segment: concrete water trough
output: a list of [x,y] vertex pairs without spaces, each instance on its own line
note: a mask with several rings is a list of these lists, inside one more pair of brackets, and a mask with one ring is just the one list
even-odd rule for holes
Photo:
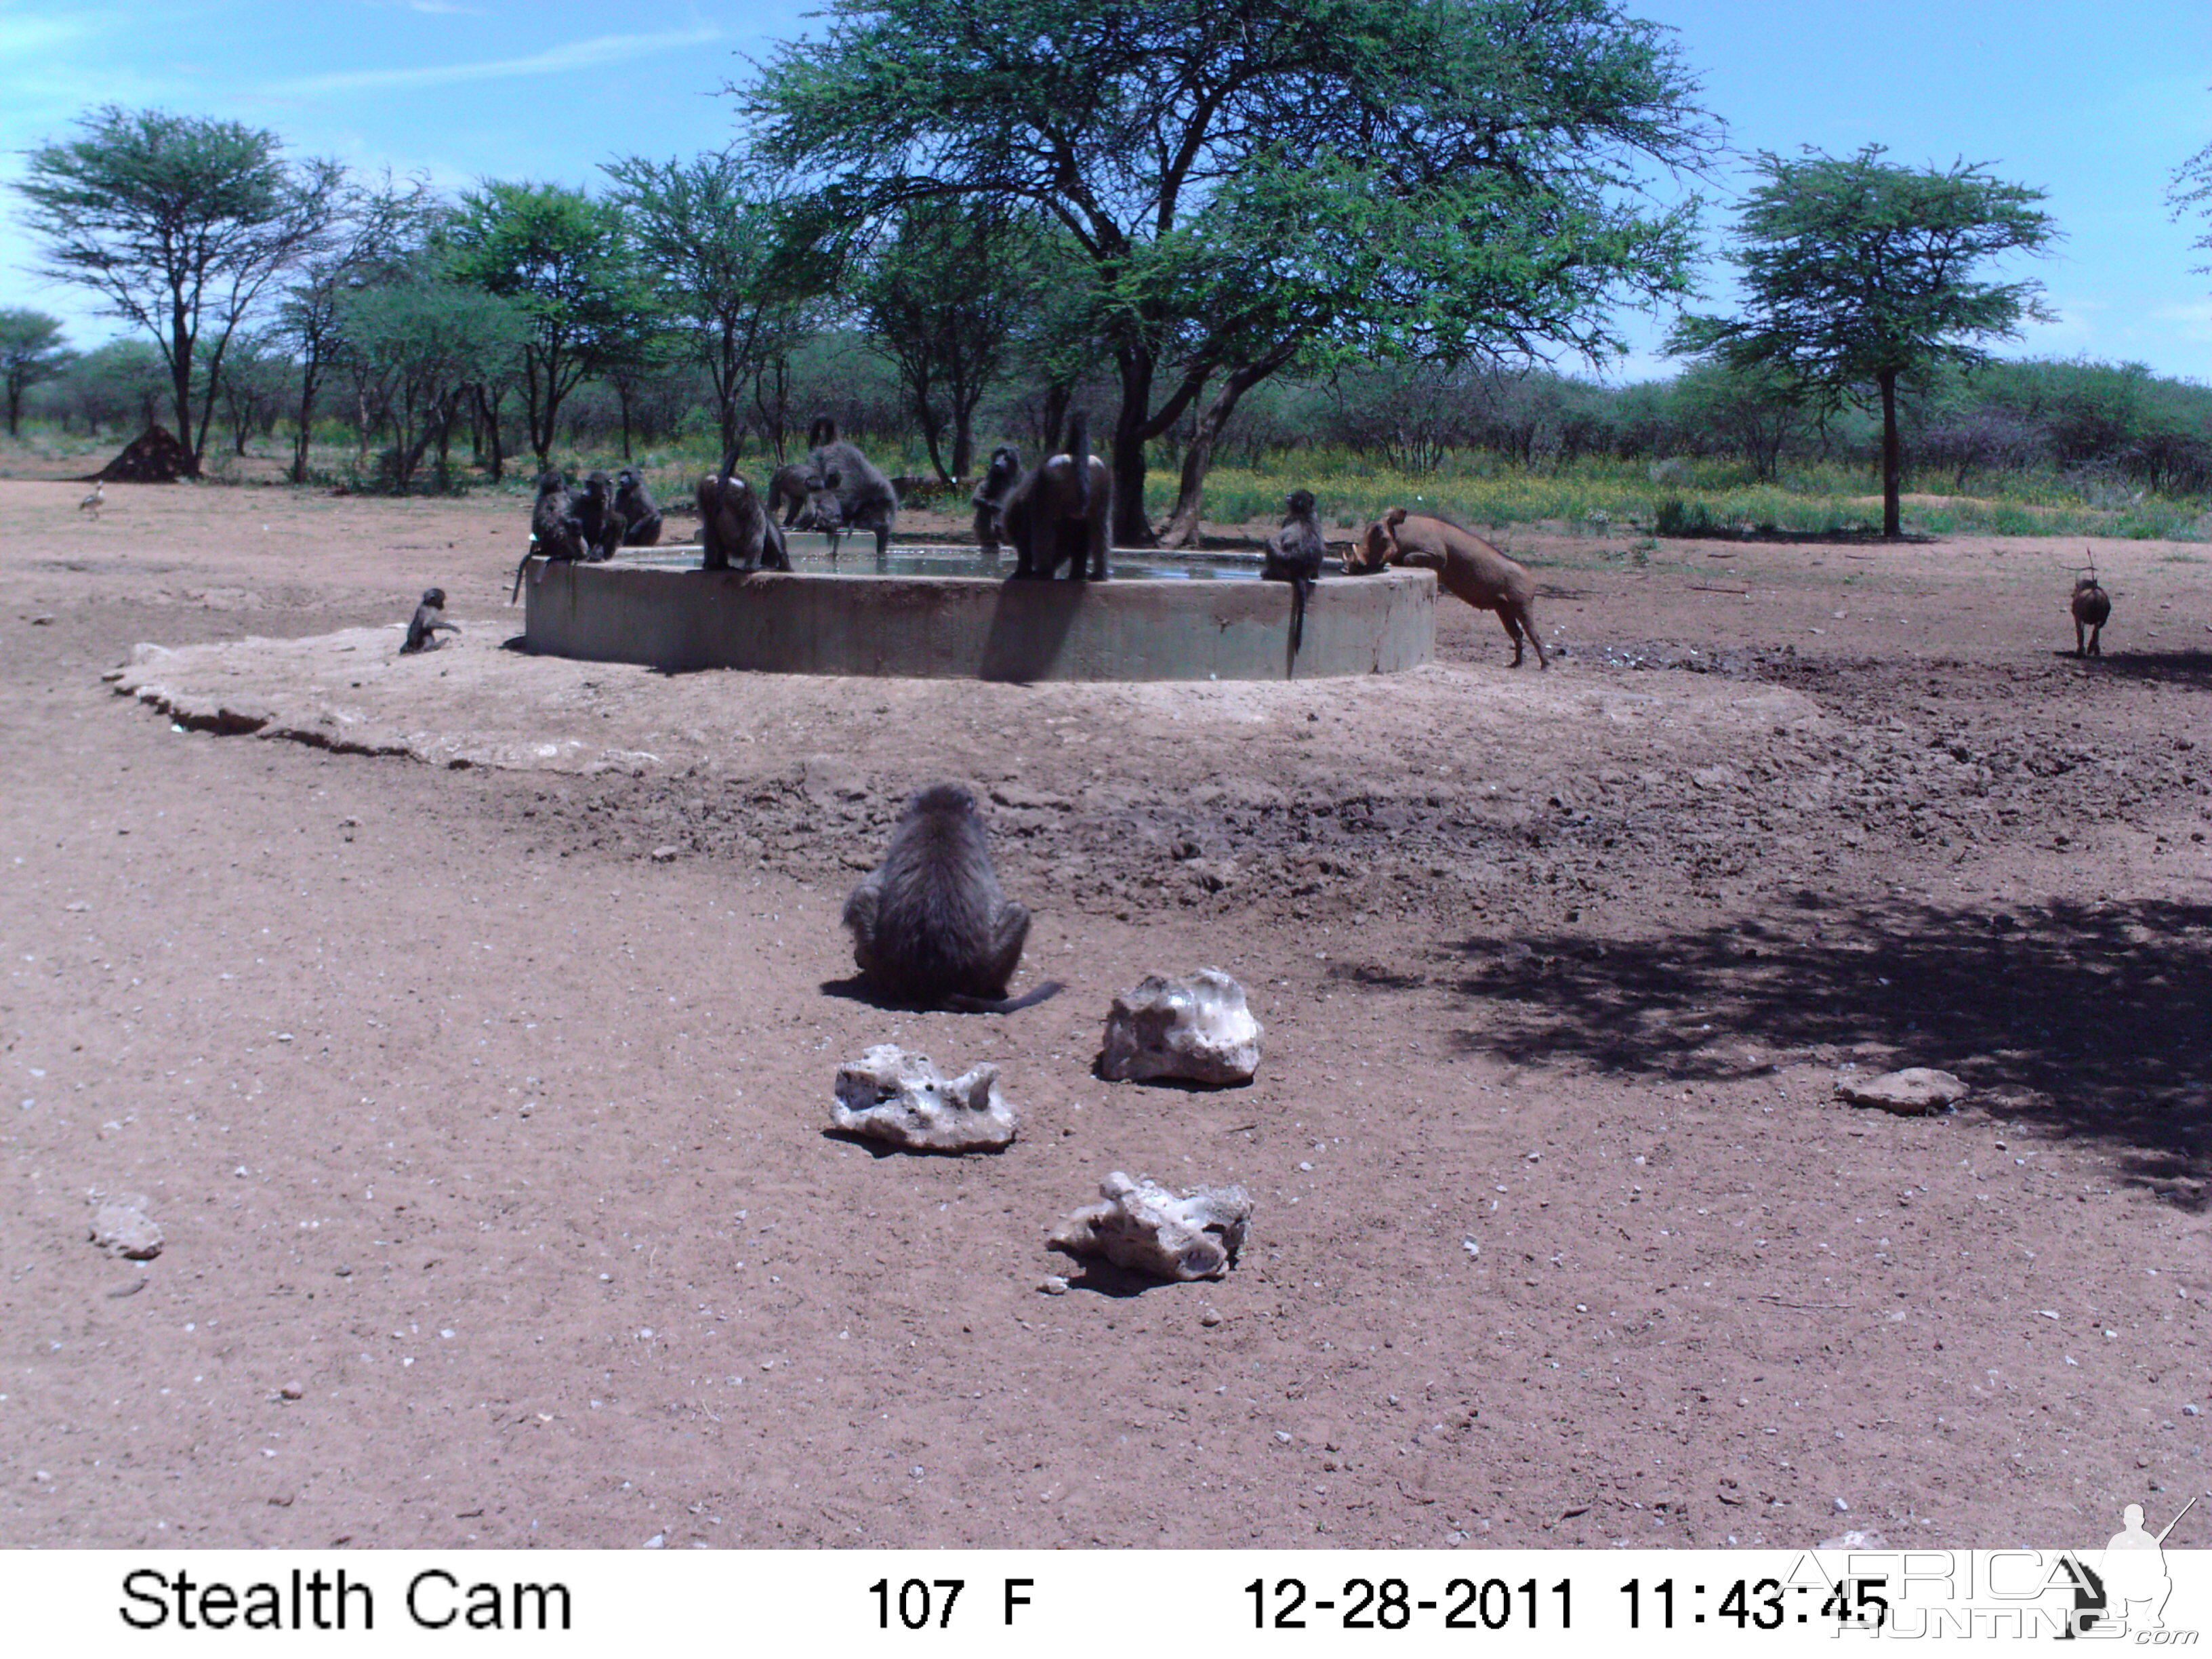
[[526,580],[526,647],[533,653],[682,672],[720,668],[785,673],[1033,681],[1283,680],[1402,672],[1432,659],[1436,578],[1425,569],[1398,569],[1357,577],[1326,574],[1313,593],[1294,665],[1288,647],[1292,593],[1286,584],[1259,581],[1255,556],[1115,553],[1107,582],[1007,581],[1012,560],[986,561],[975,548],[896,546],[878,562],[867,538],[848,538],[834,566],[817,538],[790,537],[793,572],[702,571],[696,546],[634,550],[605,564],[533,563]]

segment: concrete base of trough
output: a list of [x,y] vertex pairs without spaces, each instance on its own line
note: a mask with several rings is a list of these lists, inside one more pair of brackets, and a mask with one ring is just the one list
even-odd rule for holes
[[975,578],[673,569],[616,563],[556,563],[525,580],[526,647],[534,653],[684,672],[718,668],[801,674],[1034,681],[1284,680],[1404,672],[1433,659],[1436,588],[1433,574],[1416,568],[1322,580],[1313,592],[1295,665],[1288,653],[1291,592],[1287,584],[1242,580],[1004,581]]

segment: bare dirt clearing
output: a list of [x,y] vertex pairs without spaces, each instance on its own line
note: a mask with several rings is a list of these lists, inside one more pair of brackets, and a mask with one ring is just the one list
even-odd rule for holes
[[[2167,1514],[2203,1482],[2211,1291],[2212,1025],[2212,585],[2195,546],[2100,543],[2115,611],[2102,663],[2075,663],[2064,600],[2081,543],[1962,540],[1887,548],[1668,543],[1641,567],[1623,541],[1516,536],[1561,665],[1511,672],[1495,619],[1443,605],[1438,666],[1407,677],[1279,686],[1007,686],[653,673],[520,656],[506,598],[526,506],[341,500],[262,489],[114,487],[96,524],[64,483],[0,483],[4,988],[0,990],[0,1543],[410,1545],[1804,1543],[1854,1527],[1901,1542],[2085,1541],[2128,1501]],[[943,776],[983,792],[1006,888],[1039,915],[1016,991],[1049,974],[1069,991],[1009,1018],[886,1013],[854,997],[836,909],[913,787]],[[1048,1297],[1046,1235],[1113,1170],[1250,1191],[1254,1242],[1225,1281],[1144,1290],[1094,1278]],[[995,1158],[881,1157],[823,1133],[836,1066],[879,1041],[1003,1067],[1023,1136]],[[1268,1030],[1257,1083],[1213,1095],[1091,1078],[1106,1002],[1146,972],[1231,969]],[[1977,1090],[1954,1115],[1904,1120],[1836,1103],[1838,1074],[1939,1066]],[[144,1194],[166,1249],[132,1263],[89,1243],[93,1192]],[[455,647],[400,660],[398,624],[434,583],[465,631]]]

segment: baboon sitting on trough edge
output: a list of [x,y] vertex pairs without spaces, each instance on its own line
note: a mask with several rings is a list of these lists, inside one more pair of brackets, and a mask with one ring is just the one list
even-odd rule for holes
[[1113,489],[1111,474],[1103,462],[1089,453],[1086,416],[1079,412],[1071,419],[1068,453],[1050,456],[1024,477],[1005,500],[1001,518],[1018,556],[1014,579],[1051,579],[1063,558],[1068,562],[1070,580],[1106,580]]
[[656,546],[663,530],[663,517],[647,490],[641,472],[635,467],[624,467],[617,476],[616,510],[623,525],[623,545]]
[[1293,605],[1289,654],[1293,663],[1302,643],[1303,626],[1307,603],[1327,556],[1327,546],[1316,519],[1315,496],[1309,491],[1301,489],[1286,498],[1287,517],[1278,532],[1267,538],[1263,556],[1262,579],[1291,583],[1293,590]]
[[424,591],[409,624],[405,640],[399,650],[404,655],[439,649],[442,642],[435,637],[439,630],[460,633],[459,626],[446,620],[442,611],[447,600],[443,588],[432,587]]
[[1006,986],[1019,962],[1031,918],[1024,906],[1005,899],[994,872],[974,796],[956,784],[942,783],[921,790],[907,803],[881,866],[852,890],[842,919],[853,935],[855,961],[862,974],[886,1000],[904,1006],[1006,1013],[1042,1001],[1062,988],[1050,981],[1018,999],[1006,999]]
[[1411,515],[1404,507],[1393,507],[1379,520],[1368,526],[1358,548],[1346,558],[1347,568],[1373,570],[1394,563],[1435,570],[1442,586],[1473,607],[1496,612],[1514,646],[1513,666],[1523,661],[1523,635],[1535,647],[1541,667],[1548,668],[1548,656],[1533,617],[1534,578],[1526,568],[1470,530],[1436,515]]
[[781,533],[746,481],[734,473],[735,453],[726,459],[719,473],[703,477],[697,487],[696,499],[702,523],[702,570],[766,568],[789,572],[791,566]]
[[[560,471],[550,469],[539,475],[532,519],[532,544],[518,565],[509,603],[513,604],[519,596],[522,577],[532,557],[540,555],[548,562],[581,562],[588,556],[583,524],[576,514],[566,481]],[[542,581],[545,566],[541,565],[532,580],[533,586]]]
[[623,542],[626,526],[617,509],[614,483],[604,471],[594,470],[587,474],[575,504],[576,515],[582,525],[590,562],[602,562],[611,558]]
[[1005,500],[1020,479],[1022,468],[1018,452],[1012,445],[1000,444],[994,449],[988,467],[971,494],[971,504],[975,509],[974,531],[980,548],[987,555],[996,556],[1005,534],[1003,518]]

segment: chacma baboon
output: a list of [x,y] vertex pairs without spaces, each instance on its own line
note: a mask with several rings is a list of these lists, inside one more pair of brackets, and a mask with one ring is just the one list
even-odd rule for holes
[[1290,638],[1290,655],[1293,663],[1302,643],[1303,624],[1308,600],[1327,556],[1326,544],[1316,515],[1316,499],[1310,492],[1301,489],[1286,498],[1287,515],[1281,527],[1265,544],[1262,579],[1291,583],[1293,592],[1293,609]]
[[2076,631],[2076,656],[2101,656],[2100,629],[2110,617],[2112,605],[2109,595],[2102,588],[2093,569],[2077,577],[2071,597],[2070,609]]
[[[560,471],[549,469],[539,476],[532,520],[532,544],[517,567],[510,604],[519,596],[522,577],[532,557],[542,556],[546,562],[580,562],[588,556],[583,525],[575,512],[569,488]],[[532,579],[533,586],[542,581],[546,565],[541,565]]]
[[1394,563],[1435,570],[1442,586],[1474,608],[1496,612],[1514,646],[1513,666],[1523,661],[1523,635],[1536,649],[1541,667],[1548,668],[1548,655],[1532,616],[1535,584],[1530,572],[1487,541],[1462,526],[1437,515],[1413,515],[1402,507],[1393,507],[1379,520],[1367,526],[1360,544],[1346,558],[1347,570],[1375,570]]
[[406,638],[400,649],[403,655],[439,649],[443,642],[435,637],[441,629],[458,635],[461,632],[458,625],[446,620],[443,614],[446,595],[442,588],[432,587],[425,590],[408,626]]
[[1050,981],[1018,999],[1006,999],[1006,987],[1020,959],[1031,918],[1024,906],[1005,899],[995,874],[975,801],[965,788],[945,782],[922,789],[907,804],[881,866],[852,890],[842,919],[853,935],[855,962],[881,996],[902,1006],[1005,1013],[1040,1002],[1062,988]]
[[663,529],[663,517],[649,494],[641,472],[635,467],[625,467],[617,474],[616,510],[623,525],[623,544],[635,546],[656,546]]
[[614,483],[604,471],[594,470],[587,474],[581,489],[575,497],[575,514],[582,525],[589,560],[599,562],[611,558],[622,544],[625,526],[616,504]]
[[785,528],[795,527],[795,520],[806,505],[809,494],[809,472],[803,465],[790,463],[776,468],[770,479],[767,496],[766,509],[772,516],[781,512],[781,522]]
[[994,449],[988,467],[971,494],[971,504],[975,509],[974,529],[980,549],[988,555],[996,556],[1005,536],[1003,517],[1005,500],[1021,478],[1021,465],[1018,452],[1012,445],[1000,444]]
[[808,502],[790,522],[792,527],[803,530],[829,527],[816,523],[812,504],[824,488],[836,495],[842,519],[836,533],[873,532],[878,558],[885,553],[899,502],[888,478],[851,443],[838,437],[835,421],[824,416],[817,418],[810,428],[810,451],[805,464]]
[[104,481],[96,481],[94,489],[80,501],[80,511],[89,514],[94,521],[98,520],[104,501]]
[[757,568],[787,571],[792,568],[781,530],[764,510],[757,495],[744,478],[735,475],[735,453],[726,459],[719,473],[702,477],[697,488],[696,500],[702,522],[702,569],[751,569]]
[[1017,555],[1016,579],[1051,579],[1063,559],[1068,562],[1070,580],[1106,580],[1113,478],[1105,465],[1088,451],[1086,416],[1079,412],[1071,419],[1068,452],[1047,458],[1023,477],[1004,501],[1001,520]]
[[842,541],[848,529],[842,502],[838,494],[842,475],[833,470],[824,475],[809,471],[805,475],[809,490],[793,528],[826,535],[830,541],[830,557],[834,564],[837,558]]

